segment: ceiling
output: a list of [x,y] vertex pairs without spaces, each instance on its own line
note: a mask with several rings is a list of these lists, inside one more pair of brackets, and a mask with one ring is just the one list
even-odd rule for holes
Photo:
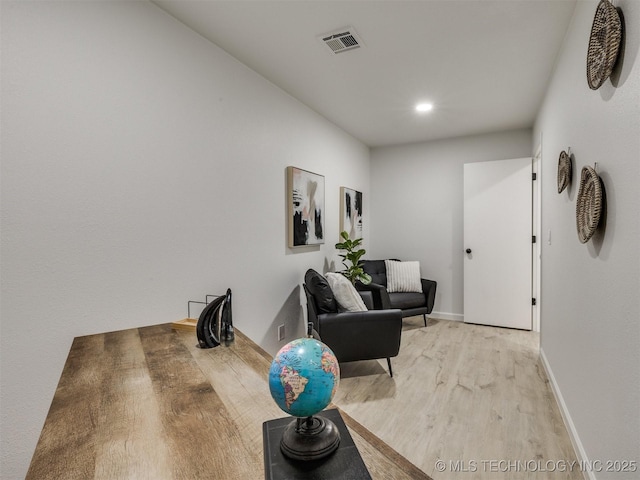
[[[426,141],[444,138],[531,127],[545,91],[575,6],[575,0],[357,0],[283,0],[154,0],[155,4],[297,99],[371,147]],[[362,47],[335,54],[319,38],[348,26],[353,28],[362,41]],[[433,111],[421,114],[415,111],[416,102],[433,102]]]

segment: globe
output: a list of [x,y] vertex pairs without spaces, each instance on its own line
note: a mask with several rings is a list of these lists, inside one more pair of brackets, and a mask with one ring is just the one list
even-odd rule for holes
[[300,338],[290,342],[280,349],[272,362],[269,373],[269,386],[272,397],[277,405],[285,412],[296,417],[309,417],[323,410],[331,401],[338,387],[339,381],[339,365],[334,354],[328,346],[313,338]]

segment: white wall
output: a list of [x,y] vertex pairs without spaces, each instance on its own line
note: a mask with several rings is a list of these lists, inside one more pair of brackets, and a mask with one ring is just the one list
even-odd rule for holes
[[[273,354],[282,343],[276,342],[276,326],[286,322],[289,340],[302,331],[299,285],[307,268],[322,269],[338,259],[333,245],[338,239],[339,187],[343,185],[365,192],[365,237],[368,237],[369,149],[151,4],[143,2],[2,2],[2,206],[1,405],[2,479],[24,477],[73,337],[82,335],[174,321],[186,317],[186,302],[233,289],[234,324]],[[293,251],[286,247],[285,166],[293,165],[326,175],[326,245]]]
[[[573,426],[580,455],[592,461],[640,460],[640,251],[638,244],[640,237],[640,93],[639,34],[640,2],[633,0],[616,1],[626,20],[626,37],[622,59],[613,76],[597,91],[590,90],[586,82],[585,63],[589,34],[598,2],[593,0],[578,3],[545,100],[534,128],[534,139],[542,139],[542,266],[541,347]],[[579,242],[576,231],[575,209],[581,168],[597,163],[606,194],[606,214],[601,228],[586,245]],[[560,152],[569,148],[574,156],[572,185],[561,194],[557,194],[557,163]],[[597,472],[597,479],[638,478],[638,473],[617,474],[612,472]],[[551,243],[546,242],[551,231]]]
[[422,276],[436,280],[438,284],[433,316],[438,318],[459,320],[463,319],[463,264],[464,256],[463,233],[463,167],[465,163],[527,157],[532,155],[531,129],[441,140],[429,142],[372,149],[371,172],[371,245],[366,258],[398,258],[404,260],[420,260]]

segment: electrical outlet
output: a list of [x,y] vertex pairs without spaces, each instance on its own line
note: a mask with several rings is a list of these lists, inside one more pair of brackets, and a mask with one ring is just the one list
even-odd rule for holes
[[283,324],[279,326],[278,327],[278,341],[281,341],[285,339],[285,325]]

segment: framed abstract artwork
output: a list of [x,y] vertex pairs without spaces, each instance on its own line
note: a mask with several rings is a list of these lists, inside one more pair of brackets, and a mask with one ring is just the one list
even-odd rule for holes
[[362,238],[363,224],[362,213],[363,215],[363,202],[362,193],[346,187],[341,187],[340,192],[341,197],[340,206],[340,232],[345,231],[349,234],[349,238],[353,239]]
[[325,187],[324,176],[295,167],[289,166],[287,170],[288,231],[288,247],[297,247],[324,244]]

